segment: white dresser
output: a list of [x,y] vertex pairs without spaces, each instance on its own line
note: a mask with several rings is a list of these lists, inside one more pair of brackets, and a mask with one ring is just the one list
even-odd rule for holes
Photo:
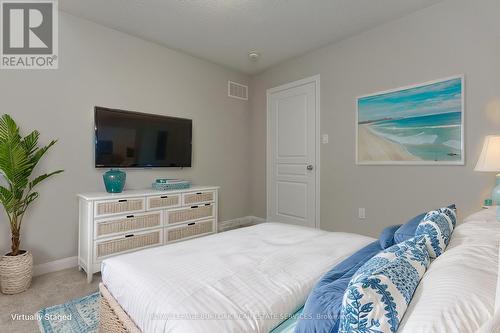
[[84,269],[87,274],[87,282],[91,282],[93,274],[100,271],[100,266],[103,259],[128,252],[185,240],[210,234],[217,232],[218,210],[218,187],[193,187],[188,189],[171,191],[140,190],[126,191],[118,194],[100,193],[86,193],[78,194],[79,202],[79,235],[78,264],[80,269]]

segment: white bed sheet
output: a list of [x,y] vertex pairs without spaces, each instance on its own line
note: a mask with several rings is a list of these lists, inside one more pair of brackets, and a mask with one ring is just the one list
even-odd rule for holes
[[293,314],[305,301],[313,286],[326,271],[359,249],[376,239],[355,234],[331,232],[277,223],[265,223],[259,225],[123,255],[105,260],[102,265],[102,279],[109,291],[142,331],[146,333],[169,332],[182,333],[267,332],[284,320],[284,316]]
[[[421,281],[405,314],[398,333],[418,333],[475,332],[483,328],[482,332],[497,332],[497,330],[491,330],[490,325],[497,326],[494,322],[495,302],[498,274],[500,232],[500,222],[496,221],[494,209],[488,209],[475,214],[466,219],[464,223],[458,226],[453,233],[452,238],[445,252],[431,263],[428,270]],[[486,325],[490,328],[484,330]]]

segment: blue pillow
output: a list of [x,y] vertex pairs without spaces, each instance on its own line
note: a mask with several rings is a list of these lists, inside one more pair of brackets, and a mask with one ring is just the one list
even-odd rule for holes
[[[417,228],[419,224],[424,218],[426,216],[427,212],[418,215],[414,217],[404,224],[395,232],[394,237],[394,243],[400,243],[414,237]],[[457,210],[455,204],[452,204],[446,207],[453,210]]]
[[394,236],[395,232],[403,225],[395,225],[384,228],[380,235],[379,239],[380,245],[382,249],[385,249],[395,244]]
[[404,224],[396,231],[394,235],[394,239],[395,243],[400,243],[407,240],[412,238],[415,236],[415,232],[419,224],[425,216],[426,214],[425,212],[414,217]]
[[294,333],[327,333],[338,331],[340,310],[342,305],[342,299],[349,282],[356,271],[366,262],[382,250],[379,241],[376,241],[363,248],[346,259],[333,268],[323,276],[313,289],[306,302],[302,313],[295,329]]

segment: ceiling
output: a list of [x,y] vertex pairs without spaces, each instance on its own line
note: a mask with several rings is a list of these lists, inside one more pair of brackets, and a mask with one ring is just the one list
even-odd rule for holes
[[[64,0],[59,2],[60,9],[69,13],[144,39],[250,74],[258,73],[276,64],[314,49],[345,38],[441,1],[442,0]],[[250,51],[256,51],[261,55],[257,61],[250,60],[248,56]]]

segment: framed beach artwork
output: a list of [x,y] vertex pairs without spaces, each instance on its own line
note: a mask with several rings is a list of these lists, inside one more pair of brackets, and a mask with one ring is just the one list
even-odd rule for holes
[[363,96],[357,98],[356,135],[356,163],[364,165],[386,164],[423,165],[464,165],[464,79],[462,75]]

